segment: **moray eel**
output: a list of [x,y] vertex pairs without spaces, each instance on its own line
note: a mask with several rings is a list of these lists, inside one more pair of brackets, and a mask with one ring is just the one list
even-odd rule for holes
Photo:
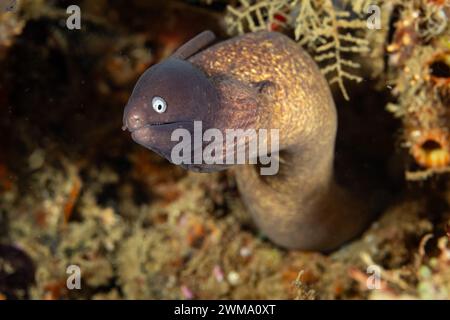
[[[124,112],[124,129],[128,129],[136,142],[171,160],[171,151],[177,142],[171,140],[171,133],[179,127],[193,133],[195,121],[202,121],[203,129],[215,128],[223,132],[227,129],[279,129],[278,159],[281,165],[276,175],[259,175],[259,164],[229,165],[204,163],[183,165],[187,169],[204,172],[228,169],[234,172],[242,199],[260,230],[275,243],[286,248],[326,251],[334,249],[361,233],[373,218],[369,205],[336,183],[333,172],[334,149],[337,126],[336,108],[329,87],[313,59],[293,41],[280,33],[263,31],[247,34],[214,44],[215,36],[211,31],[205,31],[182,46],[169,58],[149,68],[138,80]],[[197,147],[192,146],[192,154]]]

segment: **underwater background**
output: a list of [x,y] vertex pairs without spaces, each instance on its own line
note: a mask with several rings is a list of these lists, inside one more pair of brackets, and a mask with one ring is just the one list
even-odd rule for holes
[[[450,180],[450,135],[450,2],[443,0],[374,0],[370,1],[292,0],[194,0],[178,1],[110,0],[88,1],[1,0],[0,13],[0,299],[419,299],[448,299],[450,295]],[[223,39],[243,33],[261,30],[282,32],[293,39],[314,57],[331,85],[338,112],[339,124],[336,152],[336,169],[343,180],[354,182],[356,171],[371,171],[381,178],[381,187],[389,194],[389,204],[367,231],[341,248],[329,253],[309,252],[281,249],[258,232],[240,198],[233,176],[226,172],[202,174],[185,171],[133,142],[128,133],[121,131],[124,107],[139,76],[150,66],[169,56],[174,50],[200,32],[208,29]],[[72,264],[82,269],[81,290],[67,288],[68,269]],[[71,4],[81,8],[81,29],[67,27]],[[373,265],[382,272],[379,287],[375,291],[367,286]],[[371,4],[380,9],[380,21],[373,21],[366,9]]]

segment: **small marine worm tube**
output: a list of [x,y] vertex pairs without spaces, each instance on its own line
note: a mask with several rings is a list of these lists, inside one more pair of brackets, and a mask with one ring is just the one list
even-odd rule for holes
[[428,66],[430,74],[430,79],[433,85],[437,87],[446,87],[447,91],[450,86],[450,51],[446,51],[435,54],[434,57],[428,62]]
[[405,118],[405,139],[409,148],[409,152],[417,165],[431,172],[436,172],[450,165],[450,146],[448,126],[447,122],[448,114],[441,101],[431,92],[422,92],[429,101],[425,104],[412,105],[411,109],[415,111],[409,112]]
[[450,162],[450,155],[448,139],[448,134],[445,130],[438,128],[434,128],[422,132],[412,145],[410,151],[411,154],[417,163],[423,167],[429,169],[439,169],[448,166]]

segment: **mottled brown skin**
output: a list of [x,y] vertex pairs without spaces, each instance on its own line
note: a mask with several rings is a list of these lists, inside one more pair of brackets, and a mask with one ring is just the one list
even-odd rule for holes
[[[159,153],[170,160],[170,132],[176,127],[192,128],[193,120],[203,120],[204,128],[235,129],[280,129],[280,171],[275,176],[260,176],[257,165],[235,165],[229,169],[234,171],[242,198],[260,230],[274,242],[286,248],[327,251],[336,248],[364,230],[372,218],[367,205],[334,183],[333,170],[334,148],[337,125],[336,109],[328,85],[314,61],[294,42],[280,33],[264,32],[251,33],[209,46],[214,38],[211,32],[204,32],[179,49],[172,57],[149,69],[139,80],[126,108],[124,116],[124,126],[130,130],[135,141]],[[148,104],[154,95],[166,97],[168,104],[167,115],[149,111]],[[209,166],[201,164],[185,166],[192,170],[207,172],[230,168],[225,166]],[[165,125],[151,126],[147,124],[171,122]]]

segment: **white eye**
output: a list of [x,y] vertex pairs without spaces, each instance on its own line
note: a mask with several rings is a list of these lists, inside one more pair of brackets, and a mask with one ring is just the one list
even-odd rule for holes
[[167,109],[167,105],[166,101],[163,98],[156,96],[152,99],[152,105],[154,110],[159,113],[163,113]]

